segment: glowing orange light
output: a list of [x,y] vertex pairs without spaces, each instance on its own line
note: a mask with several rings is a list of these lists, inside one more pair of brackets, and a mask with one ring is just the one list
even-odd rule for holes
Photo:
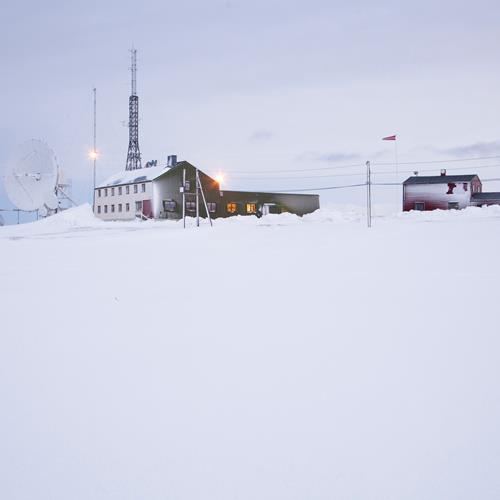
[[219,185],[220,188],[223,182],[224,182],[224,178],[223,174],[219,173],[215,178],[215,179]]
[[90,159],[92,159],[93,160],[98,158],[98,152],[93,150],[91,151],[90,151],[88,155]]

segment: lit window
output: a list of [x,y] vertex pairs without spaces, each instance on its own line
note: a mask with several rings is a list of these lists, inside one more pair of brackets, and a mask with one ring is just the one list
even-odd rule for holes
[[141,186],[141,191],[144,192],[146,191],[146,185],[144,182]]
[[115,188],[113,188],[115,187],[111,188],[111,196],[114,196],[115,194]]
[[134,193],[138,193],[138,188],[137,184],[134,184]]
[[136,201],[135,204],[136,212],[142,212],[142,201]]
[[118,189],[118,194],[121,195],[122,195],[122,189],[121,185]]
[[255,214],[257,211],[257,207],[255,203],[247,203],[246,206],[246,210],[247,214]]
[[210,213],[215,213],[217,208],[217,204],[214,202],[207,202],[207,206]]
[[196,209],[196,202],[192,201],[187,201],[186,204],[186,210],[189,211],[195,211]]
[[115,205],[113,205],[115,204],[111,205],[111,212],[114,213],[115,211]]
[[122,212],[122,204],[118,204],[118,212]]
[[130,194],[130,187],[128,184],[126,187],[126,194]]
[[106,187],[104,191],[104,196],[107,197],[108,195],[108,190]]
[[176,210],[176,202],[173,200],[164,200],[163,202],[164,210],[168,212],[175,212]]
[[104,213],[108,213],[108,206],[106,205],[104,205]]
[[128,203],[126,203],[126,211],[129,212],[130,210],[130,204]]
[[102,213],[101,212],[101,206],[98,206],[97,209],[98,214]]
[[231,202],[227,204],[227,212],[231,214],[237,213],[237,204],[233,202]]

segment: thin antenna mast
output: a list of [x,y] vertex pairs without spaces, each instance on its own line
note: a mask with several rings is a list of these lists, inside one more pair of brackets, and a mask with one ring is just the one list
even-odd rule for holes
[[95,213],[95,201],[96,179],[96,162],[97,158],[96,139],[96,89],[94,86],[93,91],[93,149],[92,153],[93,161],[93,210]]
[[136,86],[137,58],[137,50],[133,47],[130,52],[131,52],[131,94],[129,98],[129,142],[126,166],[126,170],[142,169],[141,160],[141,156],[139,147],[138,130],[139,115],[137,90]]

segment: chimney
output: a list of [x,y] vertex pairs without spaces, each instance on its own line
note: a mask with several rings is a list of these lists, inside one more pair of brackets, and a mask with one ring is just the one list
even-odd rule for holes
[[440,175],[442,176],[446,176],[446,169],[441,169]]
[[169,155],[167,159],[167,166],[170,167],[175,167],[177,163],[177,155]]

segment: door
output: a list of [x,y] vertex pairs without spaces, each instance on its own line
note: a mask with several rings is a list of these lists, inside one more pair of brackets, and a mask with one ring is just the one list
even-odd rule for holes
[[143,200],[142,205],[142,212],[144,216],[148,218],[152,218],[153,217],[152,208],[152,201],[150,200]]

